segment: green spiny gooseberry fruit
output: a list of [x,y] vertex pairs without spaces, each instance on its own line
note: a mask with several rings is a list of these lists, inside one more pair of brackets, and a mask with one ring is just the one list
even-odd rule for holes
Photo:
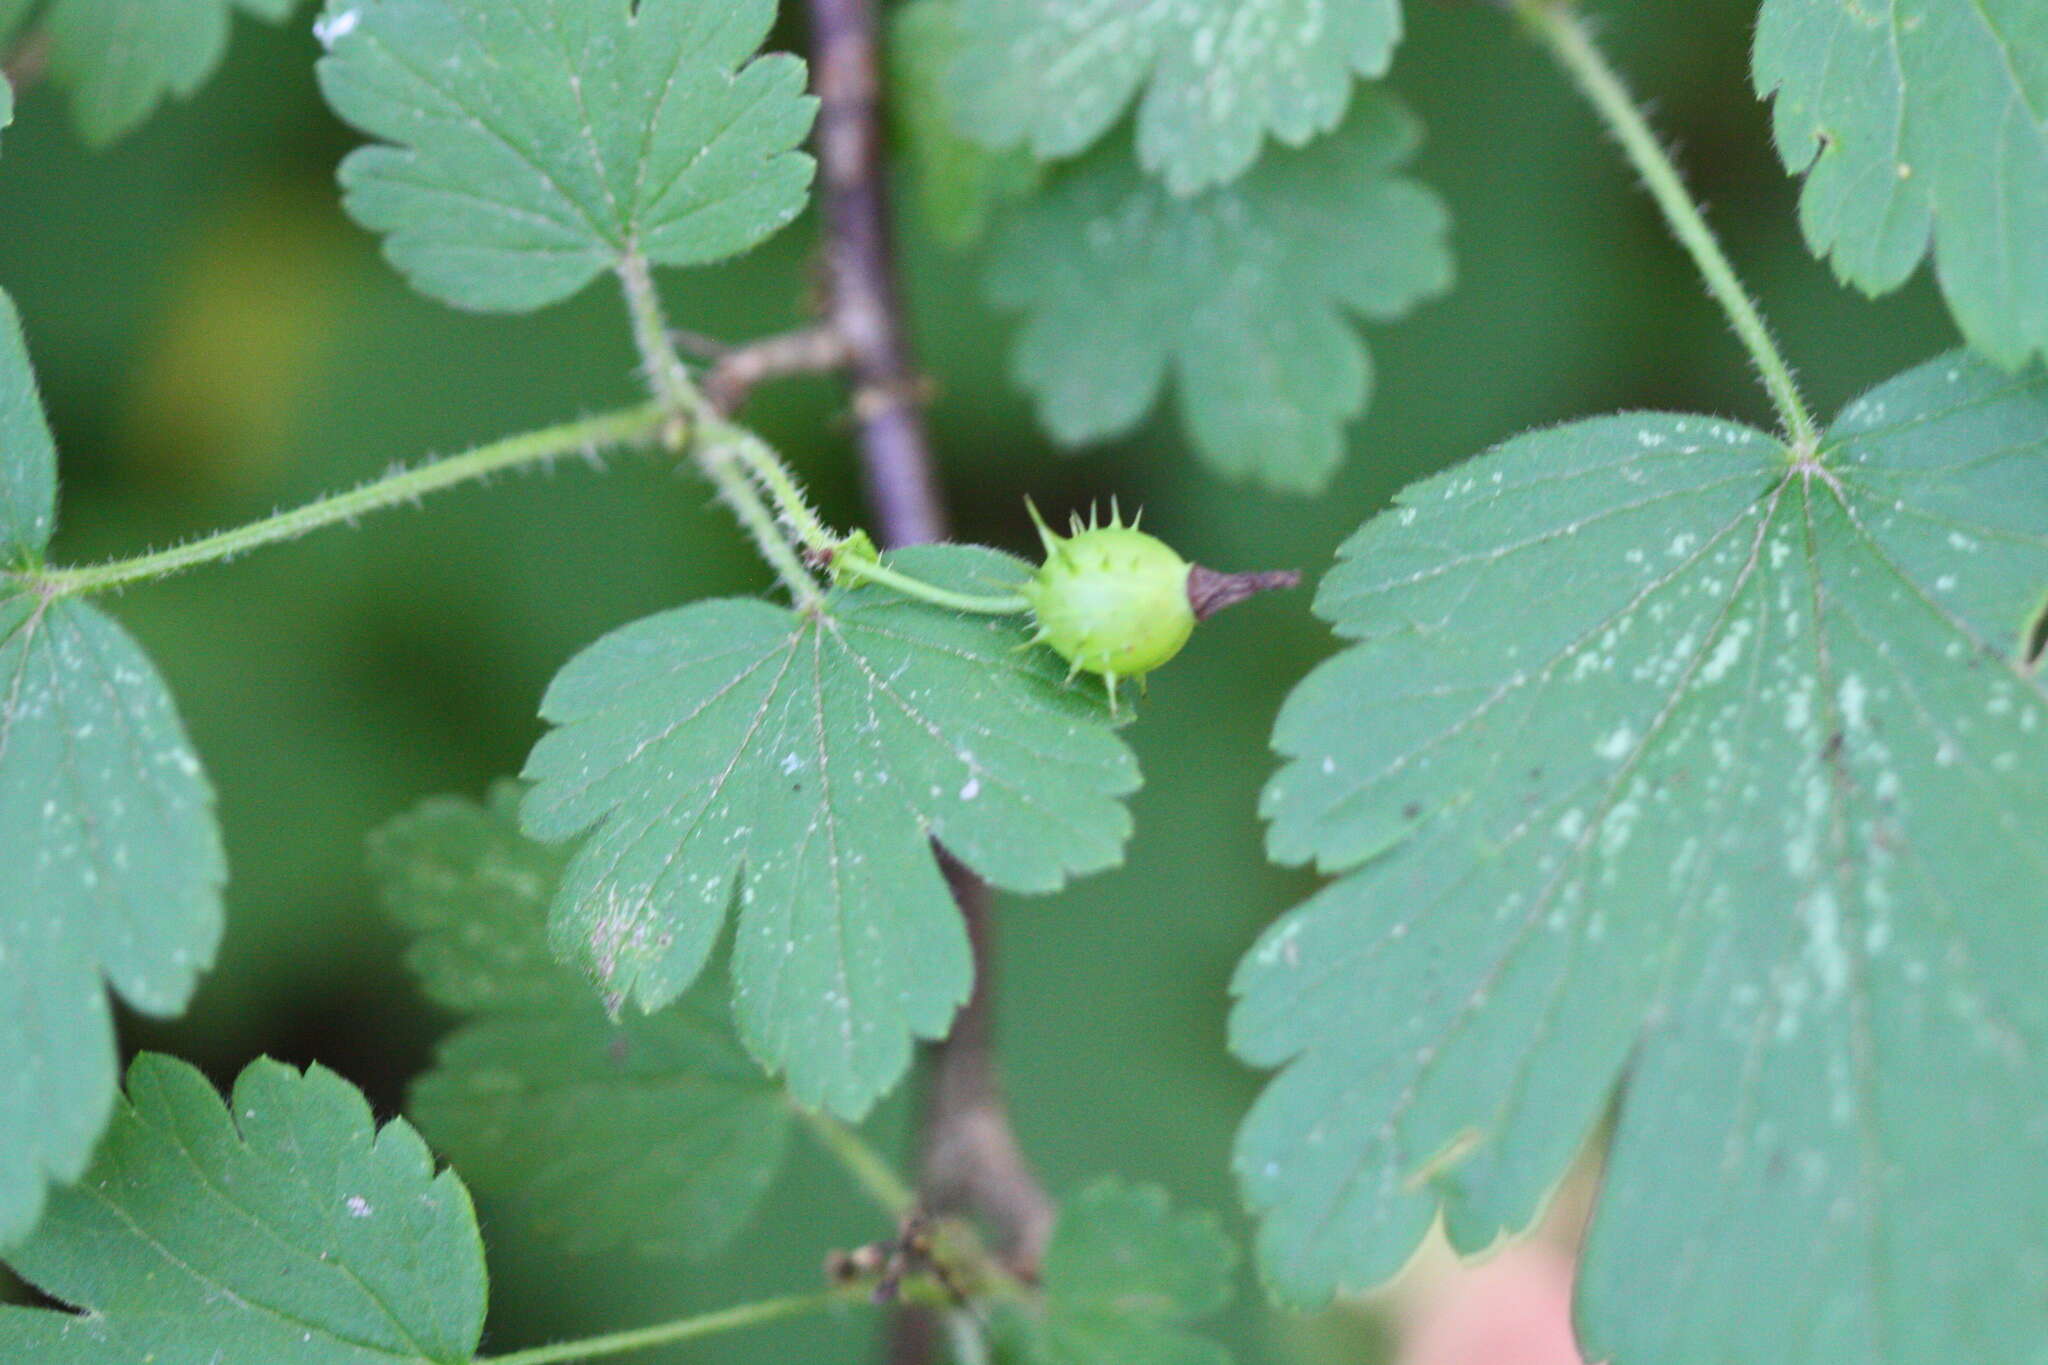
[[1258,591],[1295,585],[1299,576],[1290,572],[1242,575],[1220,574],[1189,563],[1163,541],[1138,529],[1137,520],[1125,527],[1114,503],[1107,526],[1073,519],[1068,537],[1053,533],[1029,499],[1026,503],[1046,550],[1045,562],[1019,590],[1032,609],[1038,627],[1032,643],[1044,643],[1069,662],[1069,679],[1083,670],[1103,677],[1114,714],[1119,681],[1128,678],[1143,682],[1148,674],[1171,660],[1185,646],[1199,620]]
[[1191,566],[1160,539],[1123,524],[1114,508],[1108,525],[1082,526],[1077,516],[1067,538],[1050,531],[1034,504],[1027,503],[1047,553],[1045,561],[1020,592],[1031,605],[1038,628],[1034,641],[1045,643],[1070,663],[1070,676],[1084,670],[1103,676],[1114,710],[1119,679],[1142,678],[1174,657],[1189,640],[1197,620],[1186,589]]

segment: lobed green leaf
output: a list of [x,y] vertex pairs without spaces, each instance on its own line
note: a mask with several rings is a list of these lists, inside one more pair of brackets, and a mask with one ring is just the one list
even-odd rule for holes
[[546,942],[546,915],[568,854],[522,837],[516,823],[519,786],[503,782],[484,806],[451,798],[429,800],[372,837],[372,866],[389,915],[418,934],[407,959],[431,998],[468,1018],[439,1048],[435,1067],[414,1084],[412,1115],[505,1224],[578,1255],[626,1245],[645,1252],[705,1254],[727,1242],[752,1214],[780,1168],[792,1118],[781,1093],[740,1049],[726,1020],[690,1000],[651,1015],[611,1019],[580,974],[556,964]]
[[993,212],[1005,203],[1033,193],[1043,176],[1037,163],[1020,151],[993,151],[966,137],[956,127],[947,77],[965,36],[957,0],[913,0],[889,12],[887,61],[890,86],[889,105],[902,146],[901,159],[912,171],[915,207],[940,243],[958,250],[983,238]]
[[522,312],[566,298],[634,251],[657,265],[703,265],[746,250],[790,221],[804,205],[814,165],[799,149],[815,114],[801,60],[784,54],[753,58],[775,17],[774,0],[711,4],[687,0],[342,0],[329,0],[319,29],[329,50],[318,66],[322,89],[340,117],[385,143],[351,152],[340,171],[347,210],[368,228],[386,234],[385,253],[421,291],[459,307]]
[[[551,918],[557,951],[590,964],[606,991],[654,1010],[676,998],[703,970],[737,889],[739,912],[733,952],[735,1014],[747,1046],[805,1103],[855,1118],[903,1074],[913,1039],[941,1036],[970,988],[971,962],[963,926],[931,846],[934,840],[990,884],[1039,893],[1119,861],[1131,822],[1119,800],[1139,784],[1134,758],[1111,732],[1098,686],[1068,687],[1051,652],[1030,648],[1016,619],[963,616],[875,587],[834,590],[820,612],[805,616],[755,600],[711,600],[660,614],[615,631],[572,660],[550,685],[541,713],[558,727],[535,747],[525,774],[536,782],[521,812],[528,832],[554,841],[593,831],[571,860]],[[924,547],[890,558],[903,571],[960,592],[1012,592],[1029,570],[1012,557],[970,547]]]
[[13,305],[0,293],[0,967],[0,1234],[0,1247],[26,1234],[41,1210],[46,1182],[76,1179],[114,1104],[116,1064],[113,1023],[102,980],[138,1011],[165,1016],[183,1008],[220,937],[225,866],[212,813],[212,793],[160,678],[135,642],[104,614],[75,600],[50,600],[8,574],[37,560],[54,526],[56,460]]
[[45,417],[18,312],[10,296],[0,290],[0,570],[21,568],[42,553],[54,529],[57,480],[56,449]]
[[105,146],[136,129],[168,98],[189,98],[213,75],[226,51],[233,13],[238,10],[269,22],[281,22],[295,9],[298,0],[50,0],[43,18],[49,32],[51,72],[56,80],[68,88],[73,119],[82,137],[92,145]]
[[1410,490],[1348,543],[1317,604],[1353,646],[1312,673],[1283,709],[1274,742],[1288,761],[1264,794],[1277,858],[1315,863],[1339,879],[1274,925],[1240,966],[1232,1041],[1247,1061],[1280,1069],[1244,1124],[1236,1157],[1269,1279],[1285,1297],[1308,1303],[1391,1276],[1440,1212],[1454,1245],[1469,1253],[1528,1223],[1620,1091],[1617,1127],[1581,1280],[1580,1330],[1588,1359],[1770,1365],[2048,1360],[2048,939],[2040,932],[2048,846],[2048,688],[2023,642],[2048,593],[2048,378],[2012,378],[1959,354],[1895,378],[1843,412],[1810,462],[1761,433],[1713,419],[1647,414],[1602,418],[1529,435]]
[[360,1093],[332,1072],[258,1061],[241,1073],[229,1109],[199,1072],[171,1058],[144,1054],[130,1069],[127,1092],[92,1168],[76,1186],[54,1193],[46,1222],[7,1261],[29,1283],[77,1312],[0,1306],[0,1355],[37,1365],[90,1365],[151,1361],[223,1365],[468,1365],[479,1342],[487,1299],[483,1253],[468,1196],[452,1172],[436,1173],[432,1156],[402,1120],[379,1129]]
[[2021,0],[1765,0],[1759,19],[1752,77],[1760,95],[1775,98],[1774,133],[1780,156],[1789,171],[1806,175],[1799,211],[1807,241],[1846,280],[1875,295],[1898,287],[1932,249],[1936,277],[1961,330],[1973,345],[2010,367],[2048,350],[2048,6]]
[[1415,120],[1389,94],[1364,92],[1343,129],[1305,151],[1273,156],[1237,183],[1187,200],[1172,197],[1115,153],[1097,154],[1023,209],[995,241],[988,287],[996,303],[1025,314],[1012,371],[1036,399],[1040,420],[1057,440],[1072,446],[1128,432],[1151,410],[1170,373],[1184,421],[1199,452],[1219,471],[1289,491],[1310,492],[1325,486],[1344,456],[1344,423],[1364,411],[1372,384],[1369,358],[1347,315],[1389,320],[1447,289],[1451,276],[1445,211],[1433,193],[1395,173],[1411,156],[1421,136]]
[[960,0],[966,44],[953,68],[953,86],[963,128],[994,148],[1027,143],[1042,160],[1072,156],[1095,144],[1143,88],[1136,119],[1138,159],[1148,172],[1162,175],[1172,194],[1185,195],[1235,179],[1255,162],[1268,135],[1297,148],[1339,125],[1357,78],[1384,75],[1402,28],[1398,0],[1359,0],[1339,5],[1302,0]]

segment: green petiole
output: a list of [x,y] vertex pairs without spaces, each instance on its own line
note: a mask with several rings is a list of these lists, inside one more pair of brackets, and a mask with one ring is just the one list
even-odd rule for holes
[[941,588],[872,560],[846,559],[838,566],[846,577],[885,586],[903,595],[938,606],[967,613],[987,615],[1017,615],[1032,611],[1031,602],[1019,595],[982,595],[964,594]]
[[537,430],[481,446],[462,454],[427,463],[259,520],[157,552],[97,565],[40,570],[20,576],[25,585],[50,597],[98,592],[160,578],[286,540],[390,506],[414,502],[426,494],[508,469],[653,439],[666,417],[660,405],[645,405]]
[[909,597],[955,611],[1006,616],[1030,610],[1028,602],[1016,595],[983,596],[953,592],[867,559],[842,554],[850,539],[835,534],[811,508],[799,483],[766,441],[711,409],[672,348],[644,262],[629,259],[620,270],[656,401],[508,437],[453,456],[404,469],[352,489],[163,550],[79,568],[30,567],[13,575],[13,581],[47,598],[97,593],[166,577],[291,539],[502,471],[662,439],[672,448],[689,448],[800,607],[816,606],[824,596],[800,554],[833,566],[843,579],[877,583]]
[[1719,304],[1749,355],[1774,405],[1795,458],[1809,458],[1818,442],[1818,427],[1798,387],[1791,368],[1699,208],[1686,189],[1678,169],[1656,137],[1623,82],[1599,50],[1569,0],[1511,0],[1514,12],[1553,52],[1615,136],[1665,218],[1674,236],[1691,256],[1713,298]]

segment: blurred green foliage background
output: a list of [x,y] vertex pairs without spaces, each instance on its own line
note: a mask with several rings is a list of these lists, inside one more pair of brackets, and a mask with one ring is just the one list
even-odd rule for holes
[[[683,599],[760,589],[766,577],[693,477],[627,456],[603,476],[571,463],[152,587],[112,603],[161,665],[218,785],[234,877],[224,952],[190,1015],[174,1023],[128,1020],[129,1041],[186,1055],[224,1080],[256,1053],[334,1065],[392,1112],[444,1024],[415,997],[365,885],[366,831],[429,792],[476,793],[524,760],[544,682],[573,651],[616,624]],[[339,208],[331,173],[353,139],[324,109],[311,78],[316,49],[304,17],[282,32],[241,24],[229,65],[202,93],[104,156],[84,151],[47,88],[26,97],[0,163],[0,278],[22,310],[65,463],[60,562],[127,553],[267,512],[415,458],[627,400],[636,383],[620,309],[602,290],[530,319],[462,316],[411,294]],[[979,303],[976,265],[903,224],[905,267],[960,535],[1024,549],[1023,492],[1053,509],[1116,493],[1193,559],[1223,567],[1326,566],[1335,545],[1403,484],[1527,427],[1631,405],[1767,418],[1735,344],[1593,122],[1543,56],[1489,6],[1415,0],[1393,79],[1430,134],[1416,169],[1451,205],[1460,278],[1452,297],[1373,335],[1378,390],[1335,489],[1308,503],[1223,484],[1195,466],[1167,414],[1115,447],[1064,458],[1042,439],[1006,376],[1006,325]],[[1008,1078],[1025,1144],[1057,1191],[1115,1170],[1242,1222],[1227,1171],[1230,1136],[1256,1081],[1224,1052],[1228,973],[1250,938],[1310,882],[1264,864],[1255,809],[1272,715],[1289,686],[1330,647],[1302,592],[1220,617],[1155,685],[1131,736],[1147,772],[1129,866],[1050,899],[1004,903],[999,1007]],[[1806,253],[1745,72],[1753,2],[1599,5],[1616,58],[1646,97],[1823,411],[1954,340],[1926,280],[1874,305],[1842,290]],[[712,1263],[566,1259],[547,1246],[493,1244],[495,1350],[809,1284],[825,1250],[882,1233],[837,1171],[805,1151],[738,1248]],[[665,281],[672,315],[692,329],[735,340],[800,321],[815,284],[807,221],[741,262]],[[860,520],[844,407],[835,384],[802,380],[760,393],[747,415],[804,470],[837,524]],[[1265,1311],[1249,1274],[1225,1333],[1246,1360],[1372,1360],[1380,1334],[1366,1317],[1304,1325]],[[873,1353],[867,1317],[795,1325],[680,1349],[659,1360],[854,1362]],[[909,1104],[899,1096],[874,1129],[901,1147]]]

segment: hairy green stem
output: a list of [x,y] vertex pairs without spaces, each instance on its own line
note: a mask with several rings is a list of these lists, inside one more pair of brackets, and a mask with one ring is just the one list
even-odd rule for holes
[[[620,273],[650,386],[672,416],[667,435],[672,447],[690,448],[754,538],[764,556],[802,606],[818,602],[817,585],[794,551],[799,547],[817,562],[830,562],[846,543],[816,515],[801,487],[777,453],[755,433],[725,418],[692,380],[675,347],[645,259],[632,253],[621,262]],[[1015,615],[1031,610],[1029,601],[1015,594],[988,596],[958,593],[869,560],[846,558],[834,565],[848,578],[882,584],[903,595],[949,609],[976,614]],[[756,485],[775,505],[772,515],[759,496]]]
[[628,251],[620,260],[618,269],[636,343],[651,390],[669,411],[676,426],[673,439],[678,446],[689,437],[708,405],[698,392],[674,344],[646,258],[635,251]]
[[648,1349],[730,1331],[814,1314],[839,1305],[861,1301],[858,1294],[843,1290],[829,1290],[781,1297],[699,1314],[665,1323],[500,1355],[478,1358],[477,1365],[560,1365]]
[[882,1211],[899,1220],[906,1218],[917,1208],[917,1197],[909,1184],[854,1130],[828,1114],[799,1106],[793,1106],[822,1147],[833,1156]]
[[696,461],[754,541],[759,552],[781,580],[799,609],[813,609],[823,601],[818,584],[803,564],[741,464],[734,440],[717,438],[713,426],[735,431],[718,420],[711,406],[698,389],[676,351],[646,259],[636,251],[627,252],[618,267],[636,341],[651,389],[668,414],[663,435],[673,449],[694,451]]
[[22,575],[28,586],[50,596],[91,593],[168,576],[186,569],[228,558],[391,506],[414,502],[429,493],[508,469],[653,438],[666,416],[660,405],[648,404],[506,438],[461,454],[402,470],[345,492],[162,551],[97,565],[43,570]]
[[1819,432],[1787,362],[1665,149],[1659,142],[1625,85],[1601,52],[1569,0],[1511,0],[1515,13],[1551,50],[1601,116],[1623,148],[1681,245],[1685,248],[1749,354],[1772,401],[1796,457],[1811,456]]
[[770,446],[755,433],[719,417],[705,423],[705,439],[725,444],[732,454],[769,495],[779,515],[805,550],[821,555],[828,555],[840,545],[840,538],[827,527],[811,507],[802,489]]

